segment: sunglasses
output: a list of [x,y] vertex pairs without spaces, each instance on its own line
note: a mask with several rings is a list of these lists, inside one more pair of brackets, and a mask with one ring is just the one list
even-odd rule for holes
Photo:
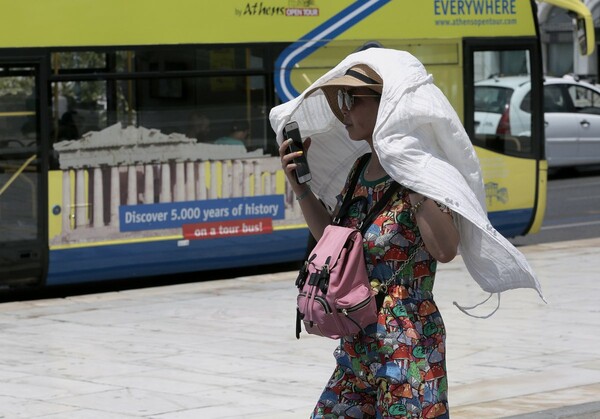
[[351,110],[354,104],[354,97],[379,97],[382,95],[376,94],[350,94],[348,91],[339,89],[337,94],[338,100],[338,105],[341,111],[345,105],[347,110]]

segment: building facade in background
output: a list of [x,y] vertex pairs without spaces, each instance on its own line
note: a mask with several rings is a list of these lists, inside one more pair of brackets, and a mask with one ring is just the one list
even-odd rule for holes
[[556,76],[573,73],[589,79],[596,84],[600,82],[600,72],[598,56],[600,28],[600,0],[583,0],[591,12],[593,17],[596,30],[596,45],[594,53],[589,56],[579,55],[577,43],[573,29],[574,22],[571,16],[563,9],[558,8],[547,3],[538,3],[538,15],[544,62],[544,74]]

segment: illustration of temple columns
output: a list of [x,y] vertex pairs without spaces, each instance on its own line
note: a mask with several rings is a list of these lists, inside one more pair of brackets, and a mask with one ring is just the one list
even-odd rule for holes
[[[84,134],[81,141],[65,141],[54,144],[54,149],[59,155],[60,169],[62,173],[62,200],[55,203],[62,206],[60,217],[62,228],[60,236],[51,238],[53,243],[74,242],[81,239],[90,240],[107,237],[119,230],[119,209],[121,205],[130,205],[164,203],[224,198],[257,196],[275,193],[277,186],[277,173],[281,170],[279,158],[266,157],[261,149],[249,152],[242,148],[197,142],[177,133],[165,135],[158,130],[132,126],[125,127],[118,123],[99,131]],[[286,187],[286,205],[289,210],[295,202]]]
[[185,167],[184,162],[175,162],[175,183],[174,202],[181,202],[185,201],[185,194],[186,190],[185,185]]
[[171,188],[171,180],[169,163],[161,163],[161,188],[159,202],[163,203],[172,201]]
[[129,165],[127,172],[128,176],[127,189],[127,205],[137,205],[137,171],[135,165]]
[[227,160],[221,162],[222,170],[221,169],[222,175],[222,189],[221,198],[228,198],[232,196],[231,193],[232,188],[231,181],[232,183],[231,173],[230,169],[231,161]]
[[250,194],[250,177],[252,171],[252,167],[249,162],[245,161],[243,163],[243,185],[242,192],[241,196],[249,196]]
[[80,227],[89,226],[88,211],[88,204],[85,198],[85,169],[77,169],[76,172],[75,199],[75,212],[76,216],[75,221],[76,221],[75,226]]
[[206,179],[205,175],[206,171],[206,163],[202,161],[198,163],[198,167],[197,192],[197,199],[200,200],[206,199],[207,195]]
[[244,182],[243,163],[239,160],[235,160],[232,165],[232,196],[237,197],[242,196],[243,182]]
[[120,182],[119,167],[113,166],[111,169],[111,176],[110,209],[110,219],[109,226],[117,226],[119,218],[120,194]]
[[186,189],[185,187],[186,194],[185,201],[192,201],[196,199],[195,188],[195,179],[194,166],[194,162],[189,161],[185,163],[186,171],[186,176],[185,181]]
[[144,170],[144,203],[149,204],[154,203],[154,172],[152,164],[146,164]]
[[209,161],[210,167],[210,187],[208,195],[209,200],[210,199],[214,199],[218,198],[217,193],[217,166],[215,162],[211,161],[210,163]]
[[261,168],[259,163],[255,161],[256,162],[252,162],[252,164],[254,175],[254,196],[262,195],[262,183]]
[[104,211],[103,188],[103,184],[102,169],[99,167],[95,167],[93,170],[93,185],[94,183],[93,192],[93,227],[100,227],[104,226]]

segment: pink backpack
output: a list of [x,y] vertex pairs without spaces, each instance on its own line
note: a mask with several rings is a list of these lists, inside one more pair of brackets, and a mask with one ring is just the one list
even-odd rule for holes
[[400,185],[394,182],[385,194],[371,210],[357,229],[343,227],[338,225],[350,207],[352,195],[362,168],[368,160],[368,154],[361,158],[356,169],[338,215],[331,225],[326,227],[322,236],[300,270],[296,283],[299,290],[297,301],[296,337],[299,338],[302,322],[307,333],[337,339],[344,336],[354,335],[377,320],[377,305],[375,296],[371,289],[366,267],[363,245],[363,234]]

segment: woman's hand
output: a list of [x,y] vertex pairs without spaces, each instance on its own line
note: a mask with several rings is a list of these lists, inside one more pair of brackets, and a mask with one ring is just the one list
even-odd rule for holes
[[[331,218],[326,208],[311,191],[308,184],[299,184],[296,179],[295,172],[297,165],[293,163],[293,159],[302,155],[301,152],[296,152],[290,153],[288,146],[292,140],[288,139],[281,144],[279,151],[282,167],[290,185],[294,192],[308,226],[314,238],[318,240],[321,236],[326,226],[331,223]],[[304,154],[307,152],[311,144],[311,139],[307,138],[303,143]]]
[[306,186],[297,183],[295,173],[297,166],[293,161],[293,159],[299,157],[304,153],[306,154],[311,144],[311,139],[307,138],[303,143],[303,151],[289,153],[289,144],[293,141],[290,139],[286,140],[279,146],[279,151],[282,167],[294,191],[297,195],[301,193]]

